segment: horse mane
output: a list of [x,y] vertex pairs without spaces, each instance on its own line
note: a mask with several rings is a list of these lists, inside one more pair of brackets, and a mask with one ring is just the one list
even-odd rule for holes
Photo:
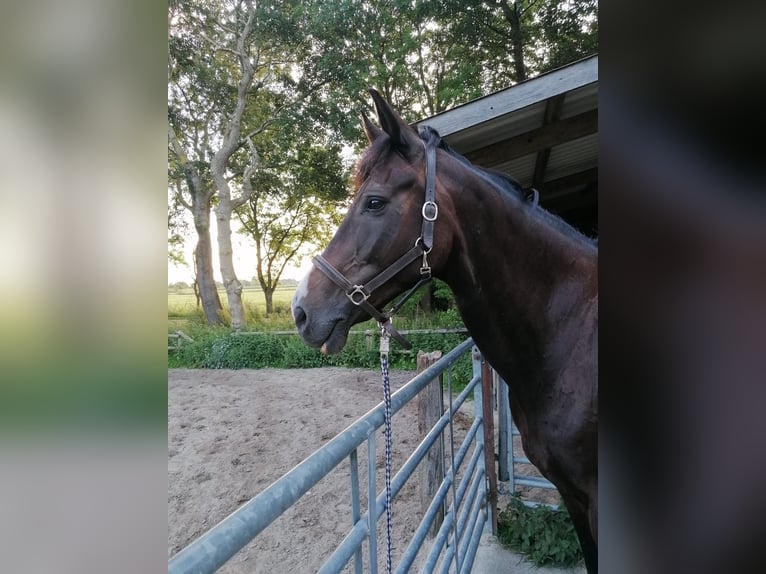
[[[448,145],[442,138],[436,129],[430,126],[419,126],[418,133],[419,137],[427,145],[433,145],[444,151],[457,160],[472,173],[487,182],[494,187],[516,198],[522,206],[533,207],[527,200],[527,194],[522,186],[516,179],[501,171],[476,165]],[[354,181],[355,190],[358,190],[376,166],[382,163],[388,158],[391,149],[386,138],[378,138],[370,144],[357,163]],[[550,224],[561,232],[576,239],[584,240],[598,248],[598,243],[584,235],[561,218],[543,209],[535,208],[535,212]]]
[[[527,194],[521,184],[514,178],[505,173],[498,170],[478,166],[453,149],[442,139],[437,130],[430,126],[419,126],[419,137],[428,145],[434,145],[443,150],[456,159],[474,174],[501,190],[514,196],[521,201],[521,205],[533,206],[527,202]],[[544,209],[535,209],[535,213],[559,231],[575,239],[589,242],[597,247],[597,243],[581,233],[560,217],[551,213]]]
[[430,126],[419,126],[419,137],[428,145],[434,145],[446,152],[465,166],[476,175],[482,178],[492,184],[496,187],[514,195],[522,201],[526,199],[526,195],[521,185],[517,180],[505,173],[494,169],[477,166],[465,157],[453,149],[442,139],[437,130]]

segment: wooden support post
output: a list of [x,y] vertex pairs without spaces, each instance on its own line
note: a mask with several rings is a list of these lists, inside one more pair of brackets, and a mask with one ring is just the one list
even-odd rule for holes
[[488,481],[490,510],[492,519],[492,533],[497,535],[497,485],[495,459],[494,420],[493,408],[494,396],[492,392],[492,370],[489,364],[482,359],[482,405],[484,421],[485,465]]
[[[420,465],[418,490],[422,513],[425,513],[434,497],[443,478],[444,469],[443,468],[442,440],[437,440],[429,450],[426,456]],[[429,383],[418,396],[418,428],[421,441],[443,414],[442,375]],[[429,353],[419,351],[417,355],[417,372],[420,373],[440,359],[442,355],[441,351],[436,351]],[[444,517],[443,507],[429,531],[429,537],[433,538],[438,531]]]

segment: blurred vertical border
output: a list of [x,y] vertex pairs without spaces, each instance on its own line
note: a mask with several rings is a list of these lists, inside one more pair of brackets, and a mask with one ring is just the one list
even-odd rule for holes
[[166,360],[164,338],[166,263],[166,144],[167,4],[142,0],[35,0],[5,3],[0,24],[0,391],[0,572],[161,572],[167,560],[166,539]]
[[600,4],[600,167],[599,213],[601,346],[600,351],[600,554],[603,572],[701,573],[766,571],[766,557],[760,541],[766,526],[766,349],[766,152],[763,135],[766,127],[766,5],[758,2],[672,2],[620,0]]

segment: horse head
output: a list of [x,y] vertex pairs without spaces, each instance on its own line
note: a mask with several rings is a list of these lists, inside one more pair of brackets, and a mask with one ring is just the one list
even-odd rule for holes
[[356,167],[354,199],[343,221],[325,250],[314,262],[314,266],[301,282],[292,301],[293,316],[300,335],[305,343],[328,354],[339,352],[345,345],[350,327],[373,316],[381,320],[374,312],[419,281],[424,276],[423,267],[427,267],[428,274],[439,269],[450,250],[449,235],[444,225],[436,225],[435,220],[443,221],[446,205],[434,175],[431,179],[432,198],[428,201],[426,186],[427,146],[423,139],[396,113],[377,91],[370,89],[381,128],[375,126],[363,112],[362,122],[369,144]]

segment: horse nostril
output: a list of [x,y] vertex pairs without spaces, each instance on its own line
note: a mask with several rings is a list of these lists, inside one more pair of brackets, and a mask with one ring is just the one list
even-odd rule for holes
[[306,324],[307,316],[303,308],[299,306],[295,306],[293,310],[294,319],[296,326],[300,329]]

